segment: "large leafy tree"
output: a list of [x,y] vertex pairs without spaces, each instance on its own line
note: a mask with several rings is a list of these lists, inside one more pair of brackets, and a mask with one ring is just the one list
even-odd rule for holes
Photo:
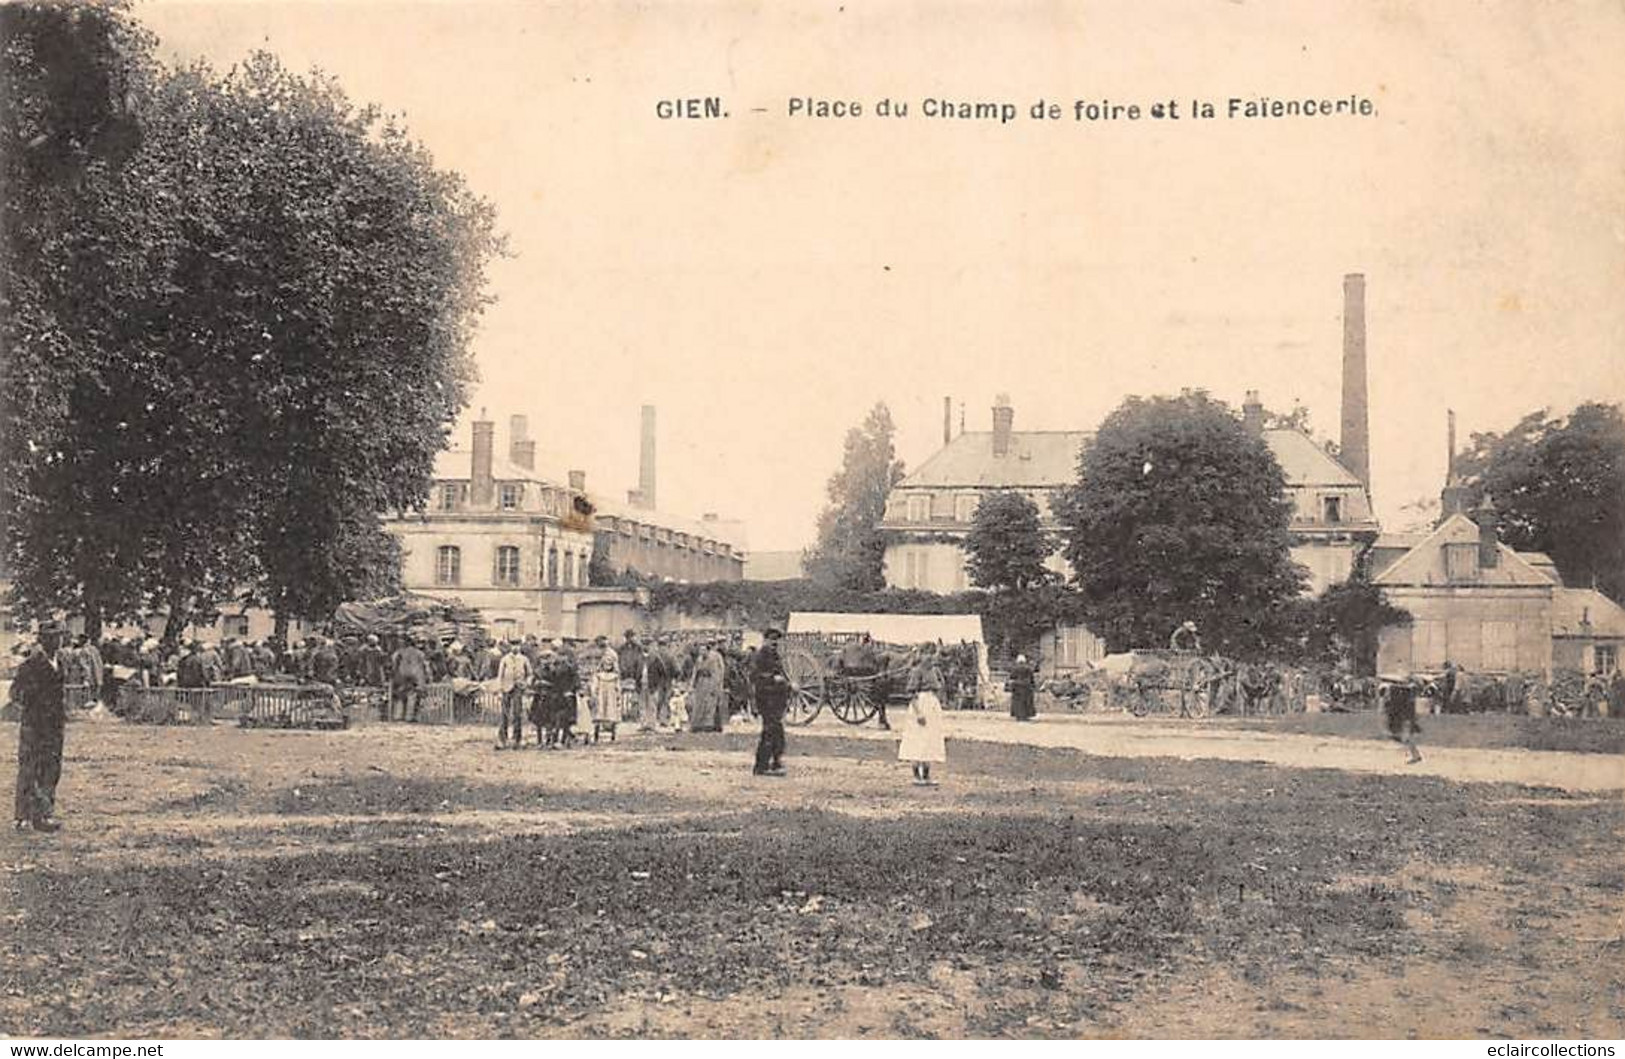
[[[492,211],[376,110],[353,108],[329,78],[294,76],[264,53],[222,77],[203,67],[160,71],[117,9],[97,9],[114,24],[109,63],[124,62],[110,110],[136,119],[140,134],[111,140],[130,147],[113,159],[86,154],[80,167],[19,168],[8,149],[6,175],[39,207],[7,212],[4,384],[0,388],[7,550],[23,607],[119,615],[141,604],[168,606],[173,626],[240,589],[273,605],[280,616],[324,617],[343,599],[389,585],[396,552],[377,526],[378,512],[418,504],[473,372],[466,347],[483,303],[483,264],[500,249]],[[8,81],[35,94],[22,113],[50,115],[50,77],[33,69],[56,52],[7,40]],[[30,144],[41,135],[8,111],[7,147]],[[73,18],[85,10],[41,3],[42,17]]]
[[885,403],[876,403],[861,425],[847,431],[842,467],[827,482],[828,505],[819,518],[816,544],[806,554],[804,566],[810,578],[824,585],[857,591],[873,591],[884,585],[884,541],[879,529],[891,488],[904,477],[903,464],[895,456],[893,420]]
[[1568,585],[1595,586],[1616,601],[1625,601],[1625,421],[1619,405],[1593,402],[1580,405],[1565,417],[1551,417],[1544,409],[1530,414],[1505,433],[1474,434],[1467,450],[1456,458],[1456,470],[1467,489],[1468,504],[1476,508],[1488,494],[1498,513],[1502,540],[1517,549],[1547,552]]
[[981,499],[966,539],[967,567],[973,584],[979,587],[1018,592],[1050,582],[1054,573],[1044,565],[1054,549],[1054,543],[1044,529],[1036,504],[1024,494],[1013,491],[996,491]]
[[1268,652],[1277,641],[1303,585],[1303,572],[1290,560],[1289,507],[1282,471],[1262,440],[1246,430],[1226,406],[1197,391],[1180,397],[1130,398],[1106,419],[1080,456],[1079,483],[1063,491],[1056,507],[1087,624],[1114,650],[1163,646],[1181,621],[1196,621],[1206,647],[1245,657]]

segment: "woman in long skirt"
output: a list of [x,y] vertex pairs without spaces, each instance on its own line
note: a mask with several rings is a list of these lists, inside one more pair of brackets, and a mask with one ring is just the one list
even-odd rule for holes
[[725,728],[728,713],[725,684],[725,663],[715,644],[707,645],[694,667],[688,702],[690,730],[696,732],[708,731],[719,732]]
[[1035,699],[1035,672],[1025,655],[1018,655],[1009,672],[1006,688],[1010,693],[1010,713],[1017,721],[1030,721],[1036,716]]
[[944,721],[941,699],[943,681],[934,648],[927,645],[909,677],[908,689],[911,693],[908,715],[902,727],[902,736],[899,746],[899,760],[912,762],[915,786],[936,786],[930,775],[930,765],[946,761]]

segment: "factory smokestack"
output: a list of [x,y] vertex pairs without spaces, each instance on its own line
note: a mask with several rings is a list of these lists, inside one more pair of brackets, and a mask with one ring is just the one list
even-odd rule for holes
[[528,436],[528,418],[524,415],[511,415],[509,426],[509,461],[516,466],[530,470],[534,470],[536,442]]
[[656,410],[654,405],[643,405],[641,412],[641,437],[638,506],[650,511],[657,506],[656,481]]
[[1344,343],[1340,454],[1341,463],[1370,490],[1369,412],[1368,405],[1365,306],[1365,277],[1361,274],[1349,274],[1344,276]]

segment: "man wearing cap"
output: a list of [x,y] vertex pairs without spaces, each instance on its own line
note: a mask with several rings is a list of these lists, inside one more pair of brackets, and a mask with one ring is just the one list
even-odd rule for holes
[[769,627],[764,634],[764,643],[752,662],[752,679],[756,708],[762,723],[753,771],[755,775],[782,776],[786,774],[781,761],[786,745],[784,722],[790,688],[784,669],[780,649],[781,630]]
[[19,667],[9,695],[20,716],[14,812],[15,825],[19,830],[56,831],[61,827],[54,819],[55,792],[61,773],[65,720],[63,676],[56,657],[62,645],[62,627],[52,620],[41,624],[38,644]]

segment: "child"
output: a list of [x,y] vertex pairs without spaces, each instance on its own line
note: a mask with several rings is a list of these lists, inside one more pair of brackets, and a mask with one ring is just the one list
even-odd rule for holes
[[899,760],[910,761],[913,766],[914,784],[918,786],[937,786],[930,776],[930,764],[946,762],[945,737],[941,698],[943,681],[934,649],[928,644],[909,676],[908,689],[912,694],[899,748]]

